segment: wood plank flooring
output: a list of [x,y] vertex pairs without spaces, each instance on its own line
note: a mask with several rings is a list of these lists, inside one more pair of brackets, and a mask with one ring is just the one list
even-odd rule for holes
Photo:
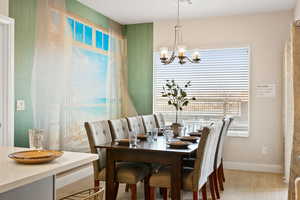
[[[262,173],[227,170],[225,172],[226,180],[225,187],[225,191],[221,193],[221,200],[287,200],[288,186],[283,182],[281,174]],[[72,184],[64,187],[58,190],[57,193],[58,199],[62,197],[86,188],[90,187],[92,183],[92,177],[89,177]],[[125,185],[121,183],[118,195],[118,200],[125,200],[130,199],[130,193],[125,193]],[[143,188],[140,183],[138,186],[138,199],[143,199]],[[188,192],[184,192],[183,197],[184,200],[192,200],[192,193]],[[163,199],[157,193],[157,200]]]

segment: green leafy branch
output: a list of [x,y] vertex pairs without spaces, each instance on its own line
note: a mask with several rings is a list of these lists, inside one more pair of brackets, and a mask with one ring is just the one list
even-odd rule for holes
[[179,85],[173,80],[167,80],[165,86],[163,86],[163,91],[161,92],[162,96],[163,97],[168,98],[168,105],[174,106],[176,110],[176,124],[177,122],[177,113],[179,110],[182,111],[184,107],[188,106],[191,100],[192,101],[197,99],[195,97],[189,98],[187,92],[187,90],[190,86],[191,88],[191,81],[189,81],[182,87]]

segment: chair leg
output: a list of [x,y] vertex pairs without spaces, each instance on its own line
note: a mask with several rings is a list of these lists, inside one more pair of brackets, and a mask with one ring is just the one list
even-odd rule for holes
[[150,195],[150,193],[149,189],[150,191],[149,180],[150,176],[147,176],[144,180],[144,198],[145,200],[149,200],[150,196],[149,198]]
[[161,187],[162,191],[163,200],[168,200],[168,189],[166,188],[162,188]]
[[220,167],[221,167],[221,171],[223,182],[225,182],[225,178],[223,164],[223,159],[222,159]]
[[221,169],[220,166],[217,170],[217,174],[218,178],[219,182],[218,180],[219,186],[221,191],[224,191],[223,180]]
[[211,174],[209,177],[209,183],[210,191],[212,199],[212,200],[216,200],[214,188],[213,179]]
[[126,184],[125,191],[125,192],[129,192],[129,184]]
[[220,195],[218,187],[217,175],[216,170],[215,170],[212,175],[213,179],[213,183],[216,194],[217,199],[220,199]]
[[202,186],[201,190],[202,194],[202,200],[207,200],[207,194],[206,187],[206,183]]
[[137,188],[136,184],[132,184],[130,185],[131,195],[131,200],[137,200]]
[[96,192],[100,190],[98,189],[100,185],[100,181],[98,180],[94,180],[94,189],[95,187],[94,191]]
[[99,187],[100,185],[100,181],[98,180],[94,180],[94,187]]
[[114,199],[117,199],[117,196],[119,187],[119,183],[117,181],[115,184],[115,189],[114,187],[115,194]]
[[155,200],[156,199],[155,196],[155,187],[150,187],[149,190],[149,200]]
[[198,190],[196,193],[194,190],[193,195],[193,200],[198,200]]

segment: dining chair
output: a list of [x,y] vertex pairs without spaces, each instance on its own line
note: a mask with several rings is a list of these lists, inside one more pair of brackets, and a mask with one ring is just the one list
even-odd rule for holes
[[209,185],[212,197],[213,200],[214,200],[217,198],[219,199],[220,197],[219,192],[217,188],[216,176],[214,168],[216,157],[216,156],[218,149],[219,139],[223,131],[225,123],[224,120],[217,120],[219,121],[215,121],[214,124],[211,125],[212,129],[212,131],[214,134],[214,138],[211,144],[211,148],[209,148],[210,152],[209,153],[210,156],[208,157],[209,161],[208,160],[209,164],[208,168],[206,168],[207,172],[207,175],[209,179]]
[[[211,179],[210,184],[211,190],[213,190],[216,197],[218,200],[220,197],[218,182],[222,191],[223,182],[218,181],[218,178],[220,181],[221,174],[216,169],[216,164],[218,160],[218,156],[222,154],[221,150],[223,149],[223,143],[226,133],[225,133],[228,126],[229,119],[225,118],[226,119],[216,121],[214,119],[214,123],[210,123],[210,126],[217,130],[216,131],[216,139],[213,141],[210,155],[215,155],[210,157],[211,161],[209,162],[211,163],[208,169],[209,179]],[[184,158],[184,163],[183,161],[184,166],[189,167],[191,167],[195,162],[195,158]]]
[[109,120],[108,121],[110,128],[113,140],[118,139],[128,139],[129,137],[129,129],[127,121],[125,118],[121,119]]
[[156,126],[159,128],[164,128],[166,125],[164,115],[161,113],[158,113],[154,114],[154,115],[156,123]]
[[[99,155],[99,159],[93,162],[94,174],[94,183],[96,187],[100,185],[100,182],[106,180],[106,158],[106,150],[98,146],[111,142],[112,142],[112,134],[111,134],[108,121],[96,121],[94,122],[85,122],[85,126],[91,151],[91,153],[95,153]],[[142,163],[138,163],[118,162],[116,165],[116,180],[115,189],[116,193],[114,198],[116,199],[119,185],[121,183],[129,184],[131,189],[131,200],[137,200],[137,183],[145,179],[149,174],[150,170],[148,166]],[[146,196],[149,195],[145,193]]]
[[[201,189],[202,195],[202,199],[207,200],[206,185],[209,179],[209,182],[213,181],[209,178],[210,172],[209,168],[211,167],[211,153],[213,149],[214,140],[217,138],[218,134],[217,135],[218,130],[214,127],[210,128],[204,126],[202,134],[201,139],[198,146],[195,163],[193,168],[183,168],[182,183],[182,189],[194,192],[193,193],[193,200],[198,200],[198,194]],[[163,168],[156,174],[151,175],[149,180],[150,192],[150,200],[155,199],[155,187],[166,188],[171,188],[171,175],[170,168],[166,167]],[[165,200],[167,199],[166,190],[164,190],[165,194],[163,196]],[[212,190],[212,198],[215,199],[213,196],[214,192]]]
[[154,128],[158,128],[157,127],[155,120],[154,115],[143,115],[142,118],[145,129],[145,132],[149,132],[153,130]]
[[129,129],[131,131],[133,131],[138,134],[143,134],[145,133],[145,129],[141,116],[138,116],[134,117],[128,117],[126,118],[128,123]]
[[[221,134],[219,139],[218,144],[217,150],[215,158],[214,170],[215,176],[214,175],[215,182],[218,182],[221,190],[224,191],[223,181],[224,182],[225,182],[225,178],[223,166],[223,158],[224,142],[228,132],[230,126],[233,120],[234,119],[230,117],[226,117],[224,120],[224,127]],[[216,187],[218,187],[217,184]]]

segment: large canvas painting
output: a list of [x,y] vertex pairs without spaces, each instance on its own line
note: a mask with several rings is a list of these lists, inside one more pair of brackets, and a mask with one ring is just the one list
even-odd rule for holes
[[111,64],[110,49],[110,40],[114,38],[109,35],[107,30],[84,19],[55,9],[52,9],[49,13],[49,24],[38,26],[38,30],[36,46],[35,62],[32,74],[32,96],[35,128],[42,129],[45,133],[46,147],[52,149],[59,149],[73,151],[88,151],[89,149],[86,132],[85,133],[84,122],[108,119],[112,112],[112,108],[117,107],[113,105],[119,101],[113,101],[111,94],[118,94],[118,91],[111,91],[112,80],[118,80],[113,76],[116,66]]

